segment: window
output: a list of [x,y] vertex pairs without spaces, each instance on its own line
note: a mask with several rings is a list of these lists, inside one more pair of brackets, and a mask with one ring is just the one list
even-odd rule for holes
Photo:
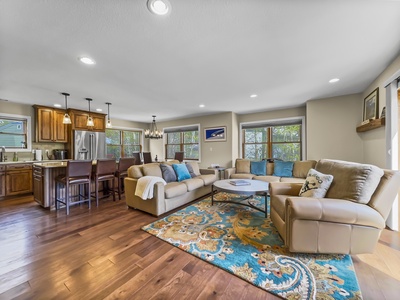
[[301,160],[302,154],[302,124],[279,124],[275,125],[269,124],[260,124],[256,125],[246,124],[242,126],[243,141],[242,148],[243,158],[254,160],[260,160],[270,158],[275,158],[290,161]]
[[166,137],[165,151],[166,155],[166,159],[174,159],[175,155],[175,152],[184,151],[184,160],[199,160],[200,147],[199,140],[199,125],[193,125],[191,126],[180,127],[174,128],[169,128],[164,129],[164,134]]
[[7,149],[20,150],[27,150],[31,149],[30,126],[30,120],[31,120],[29,116],[25,116],[6,114],[2,114],[0,117],[0,146],[3,146]]
[[118,159],[122,157],[133,157],[133,153],[142,151],[141,139],[142,135],[142,131],[134,130],[111,129],[107,129],[106,132],[107,157],[114,158]]

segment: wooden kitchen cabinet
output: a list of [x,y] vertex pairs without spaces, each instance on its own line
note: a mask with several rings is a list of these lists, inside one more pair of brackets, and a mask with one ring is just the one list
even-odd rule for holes
[[89,112],[74,109],[69,109],[68,112],[70,114],[72,125],[72,130],[87,130],[94,131],[105,132],[105,127],[106,115],[97,113],[90,112],[90,114],[92,117],[94,122],[94,126],[93,127],[89,127],[86,125],[89,114]]
[[46,107],[39,106],[35,106],[36,112],[36,136],[38,142],[53,142],[68,143],[68,134],[67,136],[68,125],[63,124],[63,120],[65,112],[64,110],[57,109]]
[[5,165],[0,165],[0,199],[4,197],[5,197],[5,177],[6,179],[5,172],[6,168]]
[[32,193],[32,164],[11,164],[6,166],[6,196],[11,196],[23,194]]

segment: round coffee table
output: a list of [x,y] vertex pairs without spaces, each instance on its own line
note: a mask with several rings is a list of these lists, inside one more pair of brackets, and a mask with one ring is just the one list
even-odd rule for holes
[[[265,202],[267,202],[267,199],[269,183],[263,181],[257,180],[227,179],[225,180],[219,180],[213,183],[211,190],[212,196],[211,203],[220,202],[231,203],[250,207],[264,213],[266,218],[268,216],[267,211],[267,204],[265,205],[265,209],[263,210],[260,208],[255,206],[249,202],[245,203],[240,202],[236,201],[227,200],[221,201],[214,200],[214,194],[221,192],[233,193],[234,194],[249,195],[244,199],[239,200],[242,201],[249,199],[252,199],[254,195],[258,194],[265,197]],[[238,181],[243,182],[249,183],[246,185],[234,185],[233,183]]]

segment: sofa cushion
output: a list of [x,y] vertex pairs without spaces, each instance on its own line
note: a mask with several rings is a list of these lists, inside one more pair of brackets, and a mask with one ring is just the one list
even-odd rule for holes
[[185,164],[181,163],[183,164],[173,164],[172,166],[176,174],[178,182],[182,181],[186,179],[190,179],[191,177],[189,172]]
[[274,171],[274,163],[268,162],[267,161],[267,166],[266,175],[273,175]]
[[196,162],[186,162],[186,166],[192,178],[193,178],[197,176],[201,175],[199,167],[199,164]]
[[238,173],[240,174],[235,173],[237,174],[232,174],[230,177],[230,178],[235,179],[252,179],[256,176],[255,175],[248,173]]
[[368,203],[377,187],[384,173],[382,169],[372,165],[355,163],[351,162],[335,160],[321,159],[316,165],[315,169],[320,172],[333,175],[334,179],[325,197],[330,198],[345,199],[365,204]]
[[307,177],[299,193],[299,196],[305,197],[320,198],[324,198],[333,180],[333,176],[328,174],[324,174],[313,169],[310,169],[307,175]]
[[129,167],[127,173],[128,173],[128,177],[137,179],[144,176],[143,172],[142,171],[142,166],[136,165]]
[[289,177],[281,177],[280,180],[280,182],[295,183],[299,183],[303,184],[305,182],[305,178],[301,178]]
[[304,161],[295,161],[293,167],[293,177],[300,178],[306,178],[308,173],[310,169],[315,168],[315,166],[317,162],[314,160],[308,160]]
[[274,164],[274,176],[287,177],[292,177],[293,175],[293,168],[294,162],[288,161],[275,161]]
[[169,182],[173,182],[177,181],[177,178],[174,170],[172,166],[167,164],[163,164],[163,162],[160,166],[162,172],[162,176],[164,180],[168,183]]
[[204,183],[204,185],[209,185],[216,181],[217,179],[216,175],[214,174],[203,174],[201,175],[196,177],[196,179],[201,179]]
[[187,193],[187,185],[181,182],[171,182],[164,186],[164,190],[165,198],[168,199],[176,197],[184,194]]
[[189,179],[182,181],[187,187],[187,191],[189,192],[196,189],[201,187],[204,186],[204,181],[202,179],[198,178],[193,178]]
[[144,165],[143,166],[143,172],[144,176],[154,176],[161,177],[162,179],[162,174],[161,169],[159,165],[160,164],[146,164]]
[[236,170],[236,173],[243,173],[250,174],[250,160],[246,159],[237,159],[236,162],[235,166]]
[[259,180],[269,182],[278,182],[280,181],[280,177],[275,176],[271,176],[267,175],[265,176],[255,176],[251,179],[255,180]]
[[273,208],[277,213],[282,220],[285,220],[285,204],[286,200],[288,197],[288,195],[273,195],[275,196],[271,197],[271,201],[270,206],[271,204],[271,209]]
[[251,175],[252,174],[259,176],[267,175],[266,174],[266,162],[264,161],[251,161],[250,166]]

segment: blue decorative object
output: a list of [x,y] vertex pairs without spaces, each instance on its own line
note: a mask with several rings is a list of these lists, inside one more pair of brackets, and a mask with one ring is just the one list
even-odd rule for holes
[[260,176],[265,176],[266,174],[266,162],[264,161],[251,161],[251,174],[257,175]]
[[172,166],[176,174],[178,182],[191,178],[191,176],[185,164],[173,164]]
[[274,171],[273,175],[275,176],[284,177],[292,177],[293,172],[293,168],[294,162],[288,161],[275,161],[274,164]]

